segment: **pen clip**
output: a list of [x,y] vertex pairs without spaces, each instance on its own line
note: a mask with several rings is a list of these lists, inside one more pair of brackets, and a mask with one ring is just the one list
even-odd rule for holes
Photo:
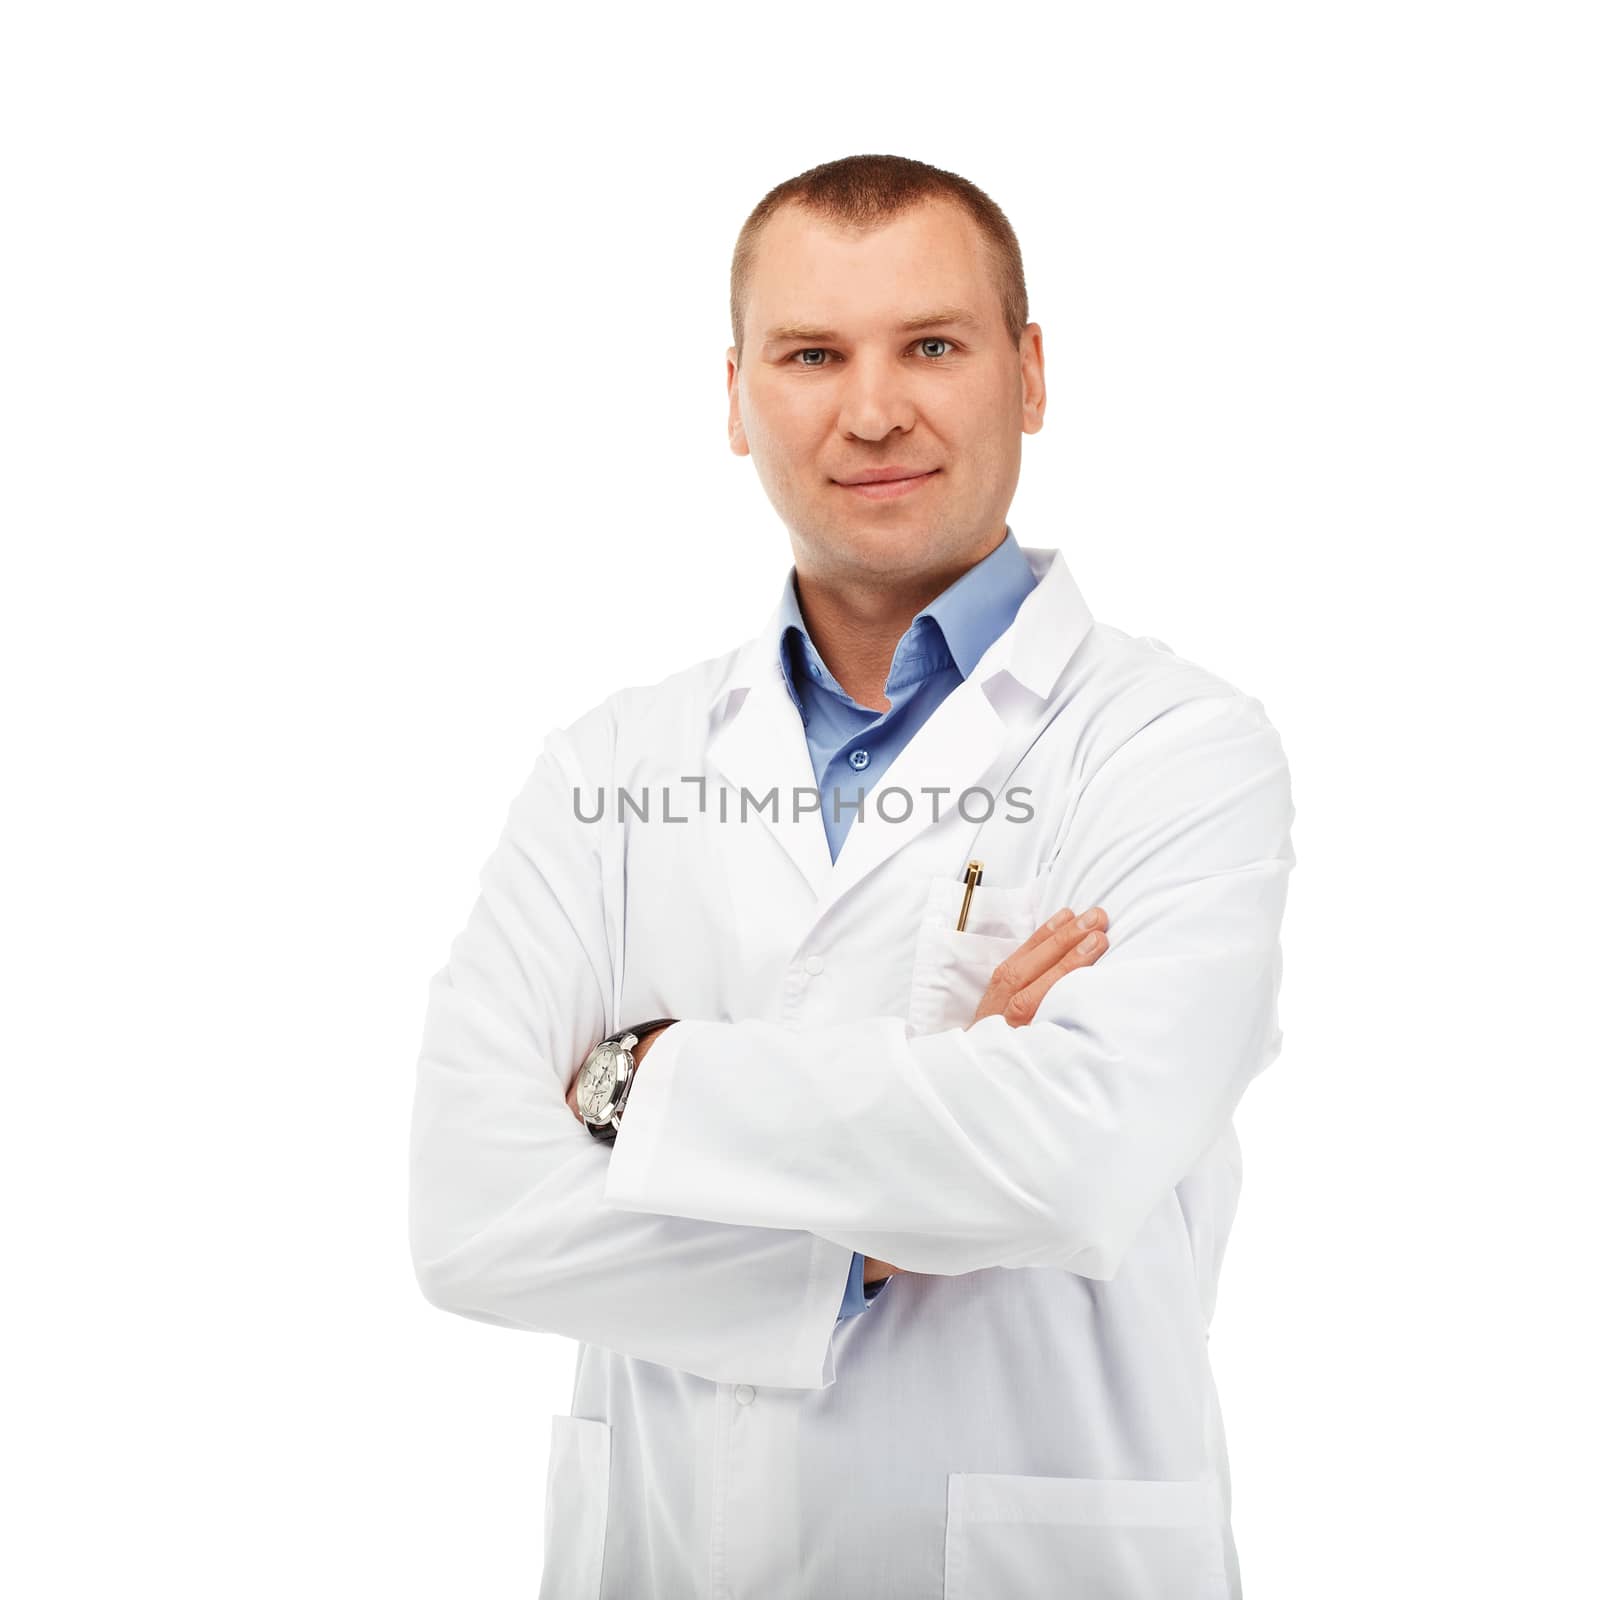
[[983,872],[983,863],[975,859],[968,862],[964,875],[965,889],[956,926],[956,931],[964,931],[974,888],[980,884]]

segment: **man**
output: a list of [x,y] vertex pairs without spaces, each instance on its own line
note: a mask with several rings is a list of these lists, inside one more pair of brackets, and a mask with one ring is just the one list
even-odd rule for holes
[[1240,1175],[1231,1115],[1248,1082],[1279,1052],[1276,1001],[1293,806],[1281,743],[1258,702],[1166,648],[1093,621],[1059,550],[1019,545],[1007,523],[1024,435],[1044,420],[1043,354],[1010,224],[987,196],[956,175],[897,157],[834,161],[777,187],[747,220],[735,254],[728,375],[732,450],[749,456],[790,534],[795,562],[766,626],[741,649],[614,695],[550,738],[482,876],[483,894],[430,990],[412,1137],[412,1249],[423,1293],[456,1314],[580,1341],[572,1412],[553,1419],[545,1516],[545,1597],[1077,1596],[1204,1600],[1239,1595],[1225,1448],[1205,1342]]

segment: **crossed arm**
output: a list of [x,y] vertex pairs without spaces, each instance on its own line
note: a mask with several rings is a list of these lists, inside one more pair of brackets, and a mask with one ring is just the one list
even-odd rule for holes
[[[989,1016],[1000,1016],[1008,1026],[1021,1027],[1031,1022],[1048,990],[1071,972],[1094,964],[1107,947],[1106,916],[1103,907],[1093,907],[1080,915],[1067,908],[1059,909],[995,969],[974,1013],[973,1024]],[[905,1269],[872,1257],[864,1258],[863,1284],[876,1284]],[[630,1052],[637,1074],[656,1040],[675,1023],[646,1034]],[[576,1088],[580,1064],[566,1090],[566,1103],[577,1121],[584,1123]]]
[[[482,895],[431,987],[413,1118],[410,1237],[419,1284],[433,1303],[474,1319],[559,1333],[715,1379],[819,1388],[832,1381],[830,1337],[853,1252],[930,1274],[1030,1264],[1109,1278],[1152,1209],[1223,1129],[1248,1081],[1276,1055],[1280,925],[1291,855],[1289,779],[1279,739],[1254,700],[1232,695],[1189,701],[1141,728],[1085,784],[1047,889],[1047,903],[1103,907],[1118,936],[1100,961],[1044,992],[1029,1027],[1011,1027],[998,1012],[948,1032],[908,1039],[903,1019],[887,1016],[793,1030],[769,1022],[684,1020],[657,1034],[610,1150],[576,1127],[563,1098],[575,1064],[606,1031],[612,982],[595,833],[570,816],[570,788],[584,781],[566,735],[552,735],[482,876]],[[770,1095],[733,1092],[753,1057],[770,1063]]]

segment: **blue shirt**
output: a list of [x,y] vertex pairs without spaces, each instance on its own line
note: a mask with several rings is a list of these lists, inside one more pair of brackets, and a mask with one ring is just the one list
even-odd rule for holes
[[[919,611],[897,643],[884,689],[891,708],[883,713],[862,706],[839,684],[814,647],[799,608],[792,566],[780,604],[780,658],[788,687],[804,724],[831,855],[835,861],[858,805],[948,693],[970,673],[989,646],[1009,628],[1021,604],[1038,580],[1008,524],[1002,543]],[[858,1251],[853,1257],[838,1320],[865,1311],[887,1279],[867,1289],[863,1282],[864,1258]]]

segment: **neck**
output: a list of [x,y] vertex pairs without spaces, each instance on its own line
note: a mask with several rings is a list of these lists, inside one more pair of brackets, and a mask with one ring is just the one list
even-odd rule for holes
[[862,705],[878,712],[890,709],[885,687],[896,647],[918,612],[997,547],[1005,537],[1004,528],[985,550],[951,567],[931,568],[877,587],[848,576],[824,575],[796,564],[795,592],[814,647],[843,689]]

